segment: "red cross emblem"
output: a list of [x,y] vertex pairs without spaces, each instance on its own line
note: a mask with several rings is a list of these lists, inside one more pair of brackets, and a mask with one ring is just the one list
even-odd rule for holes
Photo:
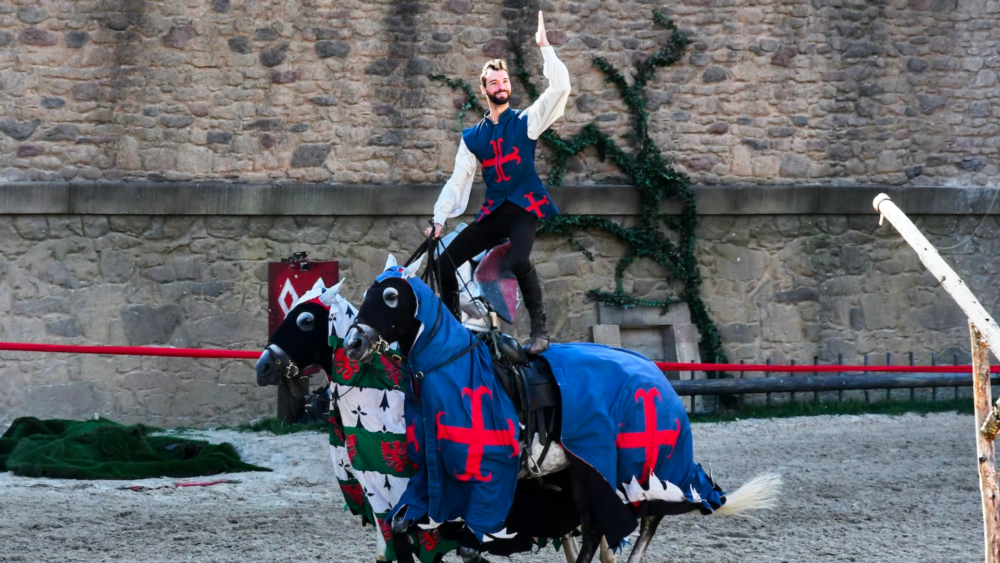
[[491,213],[490,208],[494,203],[494,200],[486,199],[486,205],[481,206],[481,213],[477,216],[476,221],[477,222],[481,220],[486,216],[487,216]]
[[511,178],[504,173],[502,166],[505,162],[515,161],[515,164],[520,164],[521,160],[519,156],[519,149],[515,146],[512,152],[503,156],[501,146],[504,139],[501,138],[496,140],[489,140],[494,152],[494,158],[483,161],[482,165],[484,172],[489,167],[494,167],[499,181],[509,181]]
[[[660,446],[665,445],[674,447],[680,432],[680,421],[675,418],[676,430],[657,430],[657,416],[654,398],[662,398],[658,390],[653,388],[648,390],[638,389],[634,398],[637,403],[641,397],[643,399],[645,430],[641,432],[625,433],[619,433],[616,439],[616,447],[621,448],[645,448],[645,459],[639,483],[644,485],[656,465]],[[672,457],[672,451],[668,457]]]
[[419,443],[416,436],[415,428],[415,424],[411,424],[406,427],[406,444],[413,444],[414,452],[419,452],[420,448]]
[[441,423],[441,419],[446,413],[442,412],[438,413],[436,419],[438,440],[445,440],[469,445],[465,472],[460,474],[456,470],[456,477],[462,481],[476,480],[486,482],[491,481],[492,473],[483,475],[481,471],[481,463],[485,446],[510,446],[513,450],[511,457],[517,456],[519,452],[519,445],[516,438],[516,424],[510,419],[506,419],[509,426],[507,430],[487,430],[484,425],[481,400],[483,395],[489,395],[492,399],[492,394],[486,386],[481,386],[474,391],[470,388],[463,388],[462,397],[469,396],[471,403],[471,428],[448,426]]
[[541,200],[536,201],[533,196],[533,192],[529,192],[524,196],[530,201],[530,205],[525,209],[530,212],[534,212],[539,218],[544,218],[545,216],[541,211],[540,207],[543,205],[546,205],[550,203],[546,196],[543,196]]

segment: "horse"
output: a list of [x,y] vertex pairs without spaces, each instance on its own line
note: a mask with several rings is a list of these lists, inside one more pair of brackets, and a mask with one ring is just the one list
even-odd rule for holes
[[[291,378],[320,369],[326,373],[328,381],[330,437],[330,453],[336,479],[350,511],[375,528],[377,549],[376,560],[396,560],[394,545],[384,514],[402,492],[412,471],[412,465],[405,455],[405,428],[402,421],[402,397],[393,390],[393,377],[398,377],[389,358],[380,356],[376,362],[360,366],[346,359],[340,344],[358,310],[340,294],[343,281],[328,289],[320,281],[296,301],[283,321],[271,336],[256,365],[257,384],[262,386],[276,385],[284,378]],[[440,539],[432,534],[425,537],[416,534],[421,545],[432,550],[442,549]],[[369,419],[368,427],[377,434],[364,430],[364,419]],[[380,440],[370,440],[376,434]]]
[[[342,341],[358,310],[339,294],[343,281],[328,289],[318,282],[311,290],[297,300],[280,326],[271,336],[256,366],[258,385],[276,385],[284,378],[321,369],[327,373],[330,384],[331,406],[329,420],[331,424],[330,445],[334,471],[349,509],[364,521],[375,525],[378,551],[377,560],[407,559],[394,539],[384,517],[387,509],[397,502],[413,469],[403,445],[406,438],[403,422],[403,392],[398,389],[400,375],[391,353],[376,355],[370,363],[358,364],[345,358]],[[577,525],[571,514],[568,520],[564,515],[556,528],[545,525],[525,528],[527,532],[518,544],[500,539],[491,548],[491,553],[508,554],[529,549],[538,542],[524,543],[531,536],[560,535],[568,563],[576,559],[575,544],[567,532]],[[414,546],[420,559],[424,561],[456,549],[459,545],[450,531],[418,528],[411,531],[404,544]],[[357,426],[374,426],[365,419],[373,419],[380,442],[357,437],[366,435]],[[526,515],[535,512],[533,503],[521,500],[519,512]],[[519,492],[520,498],[537,496],[533,482]],[[551,501],[554,493],[549,490],[541,492],[541,498]],[[602,552],[603,561],[613,561],[610,551]],[[546,521],[544,513],[534,516]],[[378,466],[379,459],[385,461],[385,466]]]
[[[416,268],[399,266],[390,254],[385,270],[369,289],[344,342],[347,358],[363,365],[392,342],[398,343],[407,384],[405,399],[408,455],[420,465],[389,517],[396,533],[448,521],[464,523],[464,534],[459,553],[465,563],[480,562],[485,541],[507,531],[510,493],[526,466],[539,463],[533,445],[549,441],[545,450],[562,452],[566,467],[549,468],[554,474],[569,473],[572,497],[563,510],[578,512],[583,539],[576,562],[590,563],[603,536],[612,547],[620,544],[641,523],[639,536],[628,561],[639,563],[664,515],[694,511],[721,516],[774,507],[780,486],[780,475],[759,475],[732,493],[725,493],[694,460],[691,431],[685,408],[665,377],[651,361],[634,352],[587,343],[555,344],[533,361],[555,386],[558,429],[547,438],[520,433],[526,421],[520,420],[513,396],[490,360],[495,351],[482,339],[477,339],[452,316],[431,289],[416,276]],[[535,470],[533,479],[546,479]]]

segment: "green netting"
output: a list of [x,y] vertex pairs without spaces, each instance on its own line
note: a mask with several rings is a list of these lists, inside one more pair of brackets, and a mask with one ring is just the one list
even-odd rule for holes
[[158,429],[141,425],[127,426],[103,419],[91,421],[48,420],[27,417],[16,419],[0,439],[0,471],[10,471],[19,476],[77,479],[137,479],[163,477],[180,478],[249,471],[271,471],[266,468],[244,463],[232,445],[227,443],[217,444],[171,436],[155,435]]

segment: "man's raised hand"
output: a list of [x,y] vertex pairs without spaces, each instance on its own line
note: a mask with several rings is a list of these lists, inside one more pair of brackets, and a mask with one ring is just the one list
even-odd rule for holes
[[543,16],[543,14],[540,10],[538,13],[538,29],[535,36],[536,42],[540,47],[549,46]]

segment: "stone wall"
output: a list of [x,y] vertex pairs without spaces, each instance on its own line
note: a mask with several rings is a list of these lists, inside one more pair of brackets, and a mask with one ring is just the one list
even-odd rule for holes
[[[861,365],[864,354],[872,355],[871,364],[885,364],[886,351],[894,355],[893,363],[904,364],[908,353],[914,351],[916,364],[930,365],[932,352],[938,353],[940,363],[953,363],[956,352],[962,362],[968,362],[969,337],[966,316],[925,268],[909,246],[888,223],[879,228],[877,216],[760,216],[752,217],[713,217],[703,221],[699,245],[706,300],[731,360],[759,364],[770,358],[775,363],[812,363],[815,356],[823,363],[837,363],[840,354],[844,363]],[[999,223],[995,218],[937,216],[912,218],[989,311],[999,311],[1000,294],[994,278],[1000,270],[995,257],[1000,250],[995,240]]]
[[[0,341],[117,345],[155,345],[256,350],[266,341],[266,263],[306,249],[313,259],[339,259],[347,297],[355,302],[383,265],[387,250],[404,256],[419,243],[423,217],[331,217],[0,215]],[[846,363],[862,363],[862,354],[892,352],[900,362],[910,350],[923,365],[935,350],[950,364],[953,352],[968,350],[966,320],[890,226],[878,227],[876,215],[703,216],[698,239],[705,298],[731,360],[751,363],[835,361],[840,353]],[[17,416],[89,417],[96,413],[118,420],[167,426],[232,424],[275,414],[275,388],[257,389],[251,362],[36,354],[0,352],[0,425]],[[572,239],[594,254],[589,262],[568,239],[544,236],[537,243],[534,259],[543,280],[556,341],[591,340],[591,326],[598,324],[597,307],[583,296],[589,288],[611,289],[614,267],[625,248],[600,233],[579,233]],[[932,241],[944,247],[972,240],[944,253],[989,311],[998,311],[1000,292],[993,278],[999,269],[998,217],[917,216],[916,221]],[[672,291],[660,266],[639,259],[625,274],[625,289],[640,296],[663,298]],[[515,332],[524,337],[526,320],[522,309]]]
[[[531,44],[536,9],[546,10],[552,42],[569,68],[575,89],[557,132],[570,137],[591,121],[626,145],[629,121],[621,101],[591,60],[603,56],[623,70],[667,42],[666,32],[651,23],[657,5],[693,37],[692,49],[677,66],[659,71],[647,92],[651,134],[665,154],[700,184],[786,185],[807,195],[720,190],[698,233],[706,299],[732,360],[858,361],[864,353],[927,354],[966,348],[965,321],[899,238],[869,215],[839,206],[855,184],[895,185],[935,200],[942,187],[997,184],[1000,5],[982,0],[683,0],[559,1],[235,0],[17,0],[0,5],[0,185],[0,296],[0,339],[11,341],[157,345],[257,349],[265,342],[265,263],[305,249],[316,259],[340,259],[349,297],[357,299],[390,250],[405,255],[414,248],[437,186],[449,176],[461,126],[457,117],[461,96],[427,77],[437,72],[474,83],[484,58],[508,55],[512,44],[522,44],[537,81],[541,57]],[[16,416],[103,416],[169,426],[242,422],[274,412],[274,391],[254,387],[251,362],[3,353],[0,365],[0,424]],[[570,240],[543,237],[535,252],[558,340],[588,340],[598,308],[583,297],[588,289],[609,289],[622,246],[603,235],[580,233]],[[975,237],[947,253],[988,309],[995,307],[996,217],[962,216],[996,200],[992,192],[967,199],[950,214],[918,219],[933,240],[948,246]],[[620,182],[622,173],[589,151],[570,161],[567,183],[592,186]],[[639,261],[626,272],[626,291],[653,299],[671,294],[660,267]],[[595,189],[584,195],[592,209],[576,209],[569,195],[557,200],[569,212],[600,212],[633,221],[634,193],[617,199]],[[260,188],[181,199],[202,189],[191,180],[258,183]],[[361,184],[352,204],[318,196],[329,184]],[[97,181],[57,202],[48,181]],[[289,207],[274,184],[316,181]],[[156,191],[149,186],[165,186],[159,211],[134,211]],[[433,185],[412,201],[399,192],[421,182]],[[784,198],[809,203],[807,210],[780,211]],[[234,197],[254,208],[212,211]],[[834,186],[814,199],[805,184]],[[121,181],[152,180],[134,193]],[[595,261],[585,260],[575,246],[590,249]],[[923,213],[948,213],[928,204]],[[373,209],[349,211],[361,201]]]
[[[436,72],[474,82],[484,58],[507,54],[511,39],[524,44],[537,79],[541,57],[530,43],[537,9],[547,10],[551,40],[572,73],[574,92],[558,131],[569,136],[591,121],[618,138],[629,126],[619,97],[590,62],[603,55],[622,69],[660,46],[667,36],[651,23],[651,11],[660,4],[694,39],[690,54],[677,66],[659,73],[648,93],[652,134],[662,149],[699,182],[797,183],[802,182],[932,185],[986,185],[996,182],[1000,5],[982,0],[685,0],[667,3],[650,0],[599,1],[505,0],[501,2],[389,0],[189,0],[169,3],[138,0],[15,0],[0,6],[0,180],[163,178],[257,181],[301,180],[353,183],[442,182],[450,173],[459,130],[455,93],[426,77]],[[589,152],[571,162],[568,183],[603,182],[621,175]]]

